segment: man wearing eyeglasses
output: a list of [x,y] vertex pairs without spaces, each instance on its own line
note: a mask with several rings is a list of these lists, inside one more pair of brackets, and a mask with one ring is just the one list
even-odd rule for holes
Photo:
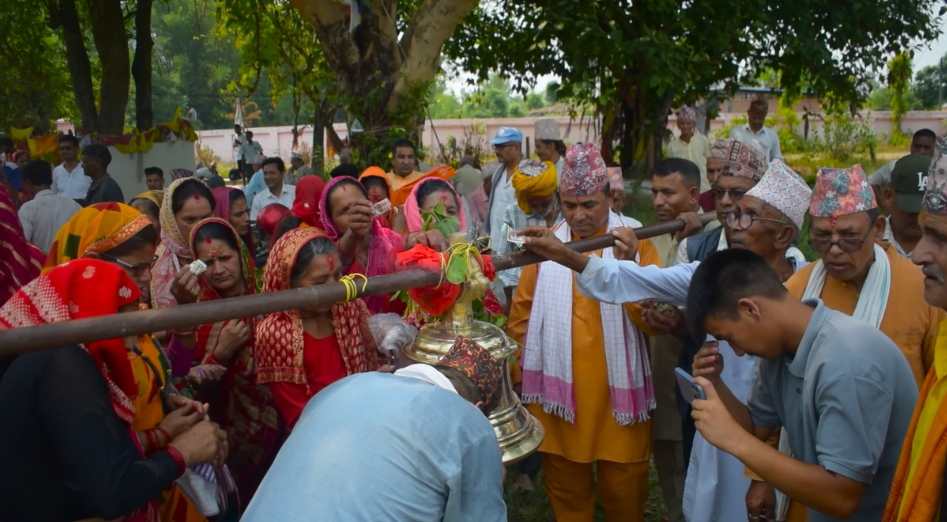
[[878,328],[895,342],[905,355],[919,384],[931,365],[932,352],[939,316],[936,310],[919,298],[923,292],[923,276],[919,268],[898,253],[893,246],[883,247],[875,242],[882,237],[885,225],[872,189],[859,165],[849,169],[820,169],[809,210],[811,218],[810,243],[821,259],[793,276],[786,284],[791,295],[800,299],[821,298],[827,306],[868,322]]
[[[715,207],[718,222],[716,226],[711,225],[702,233],[682,241],[678,249],[678,263],[684,263],[703,260],[714,252],[729,248],[728,230],[722,225],[726,223],[727,216],[737,208],[737,203],[747,191],[757,184],[769,165],[765,153],[755,144],[732,139],[715,141],[711,154],[714,158],[723,158],[725,167],[721,173],[714,181],[712,189],[714,195]],[[788,253],[800,263],[805,263],[804,255],[795,247],[791,246]]]
[[[799,269],[802,265],[789,254],[790,245],[801,229],[811,192],[806,182],[780,160],[773,160],[759,182],[743,195],[727,216],[727,235],[732,242],[729,246],[750,249],[765,259],[771,267],[785,279],[785,268]],[[527,248],[578,272],[576,280],[584,293],[593,298],[607,302],[636,302],[648,299],[654,299],[684,307],[692,276],[700,263],[694,262],[664,268],[641,266],[634,262],[597,259],[576,253],[537,228],[525,232]],[[748,515],[745,497],[750,480],[744,473],[744,466],[732,456],[716,449],[697,435],[694,439],[683,493],[683,512],[686,519],[692,522],[727,520],[747,520]],[[747,401],[756,373],[756,359],[745,356],[740,358],[726,342],[719,342],[718,353],[723,361],[723,381],[739,400]],[[634,259],[638,249],[638,241],[631,228],[615,230],[617,259]],[[757,519],[758,513],[749,513]]]

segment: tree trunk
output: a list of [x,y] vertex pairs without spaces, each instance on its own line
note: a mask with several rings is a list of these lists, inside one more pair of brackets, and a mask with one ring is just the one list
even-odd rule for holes
[[340,3],[321,0],[292,0],[293,4],[314,27],[329,67],[336,75],[343,91],[354,101],[346,109],[350,118],[358,118],[365,130],[356,140],[351,140],[360,161],[370,164],[384,164],[393,130],[413,132],[419,114],[423,114],[426,87],[440,70],[439,57],[444,43],[453,33],[457,25],[477,4],[477,0],[421,0],[409,20],[405,20],[403,32],[396,23],[399,2],[392,0],[365,0],[352,3],[358,7],[361,23],[351,32],[349,11]]
[[154,43],[151,33],[152,0],[139,0],[135,17],[136,43],[132,72],[135,80],[135,91],[136,125],[139,130],[147,130],[154,126],[154,117],[152,101],[152,54]]
[[633,79],[628,79],[624,89],[619,89],[618,94],[621,98],[616,133],[620,133],[620,163],[625,173],[637,178],[644,178],[652,171],[656,162],[661,156],[661,148],[667,121],[667,114],[672,98],[669,93],[651,92]]
[[129,94],[130,74],[128,40],[124,25],[124,19],[120,0],[89,0],[89,7],[93,38],[98,54],[102,72],[99,92],[100,108],[98,118],[98,131],[103,134],[119,135],[123,133],[125,115]]
[[92,72],[89,58],[85,45],[74,0],[61,0],[56,11],[51,14],[52,27],[61,26],[66,49],[66,57],[76,102],[81,118],[80,129],[86,131],[95,131],[98,127],[98,116],[92,80]]

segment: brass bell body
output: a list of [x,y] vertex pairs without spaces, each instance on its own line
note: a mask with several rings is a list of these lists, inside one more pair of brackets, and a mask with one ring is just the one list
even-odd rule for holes
[[428,324],[422,327],[414,343],[405,349],[406,357],[418,363],[435,364],[450,351],[458,335],[469,338],[488,351],[501,365],[502,379],[500,397],[497,405],[488,417],[499,443],[504,464],[509,464],[519,460],[535,451],[543,440],[544,432],[538,420],[529,413],[513,390],[509,366],[516,351],[517,344],[498,327],[486,322],[473,320],[468,301],[460,300],[442,320]]

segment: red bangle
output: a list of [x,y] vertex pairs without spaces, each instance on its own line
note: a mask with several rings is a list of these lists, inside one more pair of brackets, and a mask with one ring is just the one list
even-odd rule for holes
[[182,475],[187,469],[187,464],[183,456],[179,450],[170,444],[165,447],[165,450],[171,458],[175,463],[178,471],[178,476]]

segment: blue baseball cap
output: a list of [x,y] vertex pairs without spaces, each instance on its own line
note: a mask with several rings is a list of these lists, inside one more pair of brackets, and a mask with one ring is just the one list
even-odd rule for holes
[[515,128],[509,127],[501,127],[497,132],[494,138],[492,139],[491,144],[495,146],[513,142],[522,143],[523,139],[523,135],[522,132]]

